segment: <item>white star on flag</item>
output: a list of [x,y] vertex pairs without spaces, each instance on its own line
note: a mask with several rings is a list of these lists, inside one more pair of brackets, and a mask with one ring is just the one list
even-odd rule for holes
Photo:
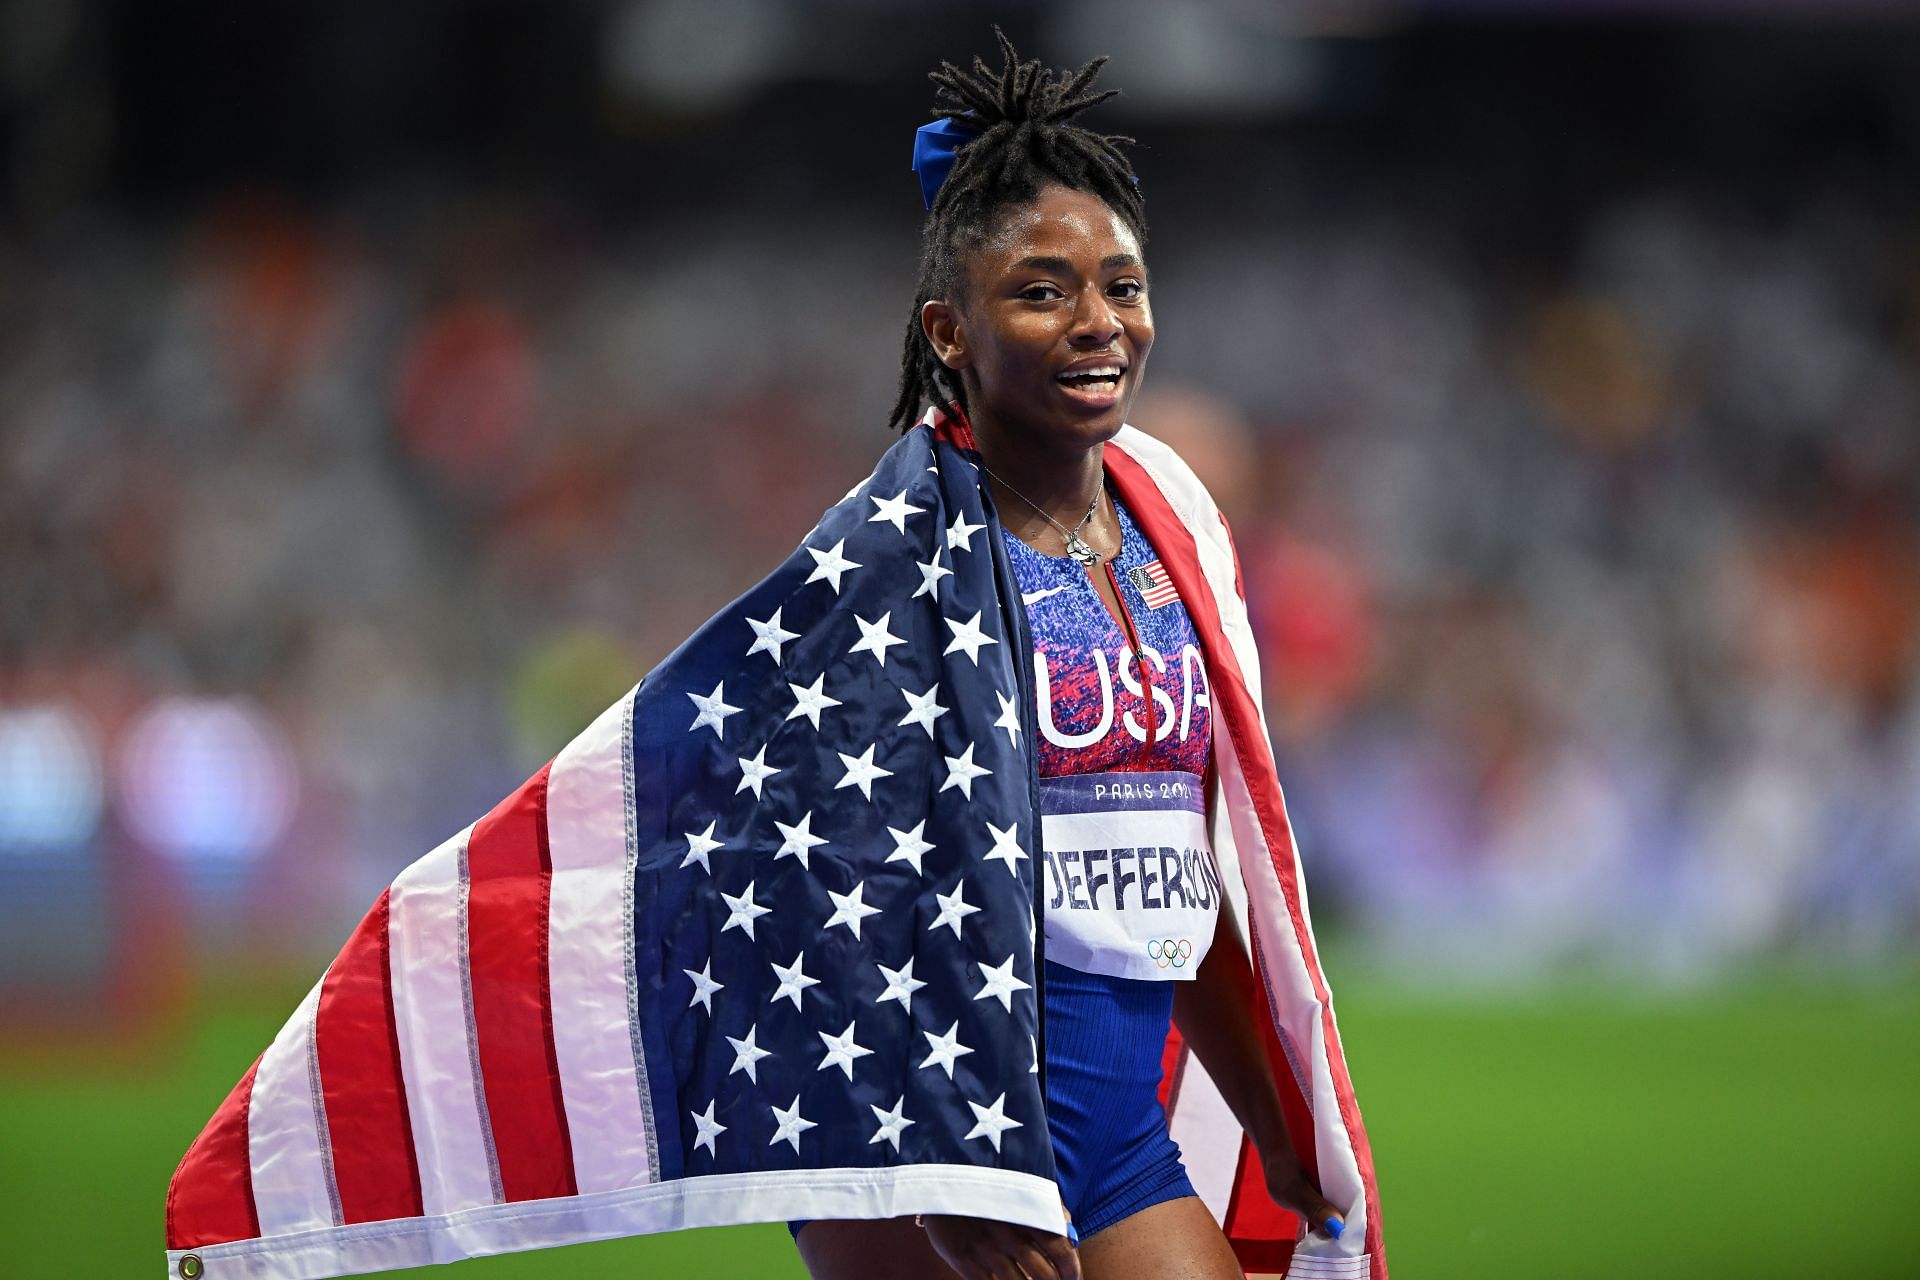
[[911,505],[906,500],[906,490],[902,490],[898,496],[892,499],[884,499],[869,495],[869,500],[873,502],[879,510],[869,518],[868,523],[889,522],[894,524],[898,532],[904,534],[906,516],[924,512],[925,508]]
[[1000,705],[1000,717],[993,723],[993,728],[1002,728],[1007,731],[1011,745],[1017,746],[1021,726],[1018,707],[1016,700],[996,691],[995,695]]
[[737,927],[743,930],[751,940],[754,936],[754,920],[763,915],[770,914],[771,908],[759,906],[752,899],[754,885],[751,880],[740,896],[721,894],[731,913],[722,928],[722,933]]
[[806,548],[817,564],[805,583],[827,580],[837,596],[841,589],[841,576],[848,571],[863,567],[860,563],[845,558],[843,554],[845,543],[844,537],[830,549],[824,552],[811,547]]
[[861,935],[861,922],[867,916],[880,914],[880,908],[867,906],[862,901],[864,881],[855,885],[851,893],[844,895],[829,890],[828,894],[836,909],[823,927],[823,931],[837,924],[844,924],[857,940]]
[[780,984],[771,999],[789,998],[796,1010],[802,1009],[801,994],[805,988],[819,984],[820,980],[808,976],[803,972],[804,950],[795,959],[791,966],[782,966],[773,961],[771,965]]
[[857,1044],[854,1039],[855,1023],[850,1020],[846,1030],[837,1037],[821,1031],[817,1033],[827,1048],[827,1054],[815,1070],[824,1070],[833,1066],[841,1066],[849,1082],[853,1075],[853,1061],[858,1057],[870,1055],[873,1051]]
[[881,1126],[869,1140],[869,1145],[883,1141],[889,1142],[897,1154],[903,1129],[917,1122],[904,1117],[904,1094],[890,1111],[881,1108],[874,1104],[868,1104]]
[[984,524],[968,524],[964,513],[958,513],[954,522],[947,531],[947,549],[951,551],[957,549],[971,551],[970,539],[973,534],[985,528]]
[[983,856],[983,860],[1000,860],[1005,862],[1010,874],[1018,875],[1016,861],[1028,859],[1028,855],[1018,843],[1018,824],[1014,823],[1004,830],[990,822],[986,824],[994,842],[991,850]]
[[936,918],[929,926],[929,930],[948,925],[957,939],[961,937],[961,922],[965,916],[978,912],[981,908],[966,903],[964,899],[964,878],[956,883],[953,895],[935,894],[940,909]]
[[991,997],[997,997],[1007,1011],[1011,1013],[1011,996],[1015,991],[1030,989],[1030,985],[1013,974],[1014,955],[1010,955],[1001,966],[990,966],[982,962],[974,962],[984,980],[983,988],[972,998],[976,1001]]
[[820,727],[820,713],[825,709],[841,705],[841,701],[824,694],[824,676],[823,672],[809,688],[790,682],[789,687],[797,703],[785,718],[790,720],[805,715],[817,731]]
[[710,977],[711,959],[697,972],[688,968],[682,970],[694,983],[694,993],[687,1007],[692,1008],[697,1004],[705,1007],[708,1012],[712,1012],[711,998],[714,993],[723,989],[725,985],[714,980]]
[[776,663],[780,661],[782,647],[786,642],[798,638],[798,633],[785,630],[781,624],[781,609],[777,609],[767,620],[746,619],[748,624],[755,634],[755,643],[746,651],[748,657],[757,652],[768,652]]
[[1008,1129],[1021,1127],[1021,1123],[1004,1115],[1005,1094],[1002,1093],[991,1106],[984,1107],[967,1099],[968,1105],[974,1113],[976,1122],[973,1128],[963,1136],[967,1139],[985,1137],[991,1141],[997,1154],[1000,1150],[1001,1134]]
[[712,837],[718,820],[710,821],[704,832],[689,832],[684,834],[689,844],[689,849],[679,866],[683,868],[696,862],[711,875],[711,869],[708,856],[713,850],[723,847],[723,842]]
[[929,1056],[920,1064],[921,1068],[936,1066],[942,1067],[950,1080],[953,1075],[953,1066],[958,1057],[973,1053],[972,1049],[960,1043],[957,1032],[958,1023],[956,1019],[944,1035],[936,1035],[931,1032],[922,1032],[928,1041],[931,1049]]
[[984,646],[998,644],[997,640],[985,634],[980,624],[984,611],[977,611],[965,624],[950,618],[943,619],[954,637],[943,651],[943,655],[962,650],[977,667],[979,659],[977,651]]
[[690,692],[687,696],[693,701],[699,712],[689,728],[690,732],[704,725],[712,728],[717,737],[723,737],[723,721],[729,716],[738,712],[740,708],[727,705],[724,700],[724,682],[717,684],[712,694],[704,696]]
[[849,654],[865,651],[872,652],[883,669],[886,661],[886,652],[889,648],[904,645],[906,641],[892,634],[889,629],[891,615],[889,611],[883,613],[875,622],[869,622],[855,614],[855,621],[861,632],[861,638],[850,647]]
[[717,1135],[726,1131],[728,1126],[718,1123],[714,1116],[715,1102],[711,1100],[704,1114],[689,1111],[689,1115],[698,1130],[695,1142],[695,1147],[705,1146],[711,1155],[717,1154],[714,1142]]
[[809,829],[813,811],[809,810],[796,825],[774,822],[785,839],[775,854],[775,862],[786,856],[796,857],[804,867],[810,870],[809,855],[812,848],[828,842],[825,838],[813,835]]
[[895,850],[886,857],[887,863],[898,860],[910,862],[916,874],[924,875],[922,860],[925,853],[932,850],[935,845],[922,839],[926,823],[924,819],[910,830],[904,831],[888,827],[888,831],[897,844]]
[[928,984],[913,977],[913,960],[911,956],[901,969],[895,970],[883,964],[877,965],[887,983],[886,990],[875,1000],[876,1004],[896,999],[910,1015],[912,994]]
[[857,757],[844,753],[837,753],[847,771],[845,775],[835,786],[835,790],[857,785],[866,799],[871,800],[871,784],[880,778],[892,776],[892,771],[877,766],[872,760],[878,743],[869,746],[861,756]]
[[798,1093],[789,1109],[783,1109],[773,1105],[771,1109],[777,1123],[777,1130],[768,1145],[773,1145],[784,1140],[790,1143],[795,1153],[799,1152],[801,1133],[817,1125],[800,1116]]
[[767,748],[763,745],[758,753],[752,758],[739,758],[738,762],[742,772],[742,777],[736,788],[735,794],[751,788],[757,800],[763,798],[762,787],[765,780],[781,772],[779,768],[766,765],[764,757]]
[[934,737],[934,722],[949,710],[938,702],[939,687],[937,682],[923,693],[915,694],[905,689],[900,690],[909,705],[909,712],[897,723],[901,726],[917,724],[924,728],[930,740]]
[[959,757],[944,757],[949,773],[939,790],[943,792],[956,786],[960,788],[967,799],[971,800],[971,785],[975,778],[991,775],[992,770],[973,762],[974,745],[970,744]]
[[744,1070],[749,1076],[750,1080],[757,1084],[757,1063],[759,1059],[772,1056],[771,1052],[757,1047],[755,1041],[757,1033],[757,1025],[749,1028],[747,1037],[742,1038],[726,1037],[727,1041],[736,1051],[736,1058],[730,1069],[728,1075]]
[[930,595],[937,603],[939,599],[939,584],[941,578],[953,575],[953,570],[940,563],[940,552],[937,548],[933,557],[929,562],[915,562],[923,579],[910,598],[917,598],[923,595]]

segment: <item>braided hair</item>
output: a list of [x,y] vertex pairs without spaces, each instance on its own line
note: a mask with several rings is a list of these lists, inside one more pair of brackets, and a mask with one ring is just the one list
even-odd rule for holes
[[996,72],[977,56],[969,72],[947,62],[928,76],[937,86],[934,116],[953,120],[978,134],[958,150],[953,169],[938,191],[925,223],[918,285],[906,329],[899,390],[888,424],[904,431],[916,424],[926,403],[967,402],[960,377],[940,361],[921,326],[921,309],[928,300],[955,298],[964,282],[963,259],[990,239],[1006,211],[1032,201],[1046,185],[1056,184],[1097,196],[1124,221],[1143,247],[1147,238],[1144,207],[1130,164],[1119,146],[1135,141],[1127,136],[1097,134],[1070,122],[1079,113],[1118,94],[1117,88],[1094,92],[1089,86],[1108,59],[1099,56],[1071,75],[1045,68],[1038,60],[1022,62],[1009,39],[995,27],[1005,65]]

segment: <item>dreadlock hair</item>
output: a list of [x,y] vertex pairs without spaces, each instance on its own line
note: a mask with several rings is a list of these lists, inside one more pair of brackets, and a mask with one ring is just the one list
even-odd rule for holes
[[1098,134],[1069,122],[1077,114],[1118,94],[1117,88],[1094,92],[1089,87],[1108,58],[1098,56],[1071,75],[1045,68],[1038,60],[1022,62],[1007,36],[994,28],[1005,63],[997,73],[976,56],[970,72],[947,62],[928,76],[937,87],[933,115],[956,121],[978,134],[958,150],[953,168],[939,190],[925,222],[918,285],[906,328],[899,392],[888,424],[903,431],[916,424],[926,403],[967,402],[960,377],[940,361],[921,327],[920,312],[927,300],[956,297],[964,282],[964,258],[994,234],[1005,211],[1033,200],[1050,183],[1096,195],[1122,219],[1144,247],[1146,236],[1145,210],[1130,163],[1119,147],[1134,141],[1131,137]]

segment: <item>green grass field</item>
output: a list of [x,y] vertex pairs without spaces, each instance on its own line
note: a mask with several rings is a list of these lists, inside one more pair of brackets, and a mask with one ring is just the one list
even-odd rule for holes
[[[1512,1277],[1920,1277],[1920,992],[1911,982],[1864,991],[1797,980],[1634,1004],[1589,991],[1492,999],[1395,995],[1350,972],[1342,983],[1342,1025],[1380,1171],[1390,1262],[1406,1280]],[[93,1065],[73,1056],[0,1066],[0,1277],[155,1277],[162,1275],[161,1210],[166,1181],[185,1144],[298,999],[296,990],[222,1000],[139,1064]],[[613,1242],[460,1264],[456,1277],[774,1277],[803,1275],[780,1225]]]

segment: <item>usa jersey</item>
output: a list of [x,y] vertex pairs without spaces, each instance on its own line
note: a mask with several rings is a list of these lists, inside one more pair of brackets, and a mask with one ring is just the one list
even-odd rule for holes
[[1211,741],[1211,712],[1205,663],[1193,624],[1152,547],[1125,506],[1115,501],[1123,541],[1118,555],[1098,570],[1112,576],[1129,625],[1116,621],[1078,563],[1069,557],[1044,555],[1009,533],[1003,533],[1025,605],[1034,647],[1033,661],[1039,729],[1038,772],[1042,778],[1088,773],[1173,771],[1205,776]]
[[1010,534],[1005,534],[1033,636],[1044,863],[1043,913],[1048,959],[1087,973],[1123,979],[1180,980],[1194,977],[1212,938],[1222,894],[1206,831],[1203,791],[1212,724],[1205,669],[1193,624],[1153,549],[1124,508],[1116,504],[1122,536],[1120,553],[1097,571],[1108,573],[1122,604],[1123,619],[1115,619],[1077,561],[1038,553]]

